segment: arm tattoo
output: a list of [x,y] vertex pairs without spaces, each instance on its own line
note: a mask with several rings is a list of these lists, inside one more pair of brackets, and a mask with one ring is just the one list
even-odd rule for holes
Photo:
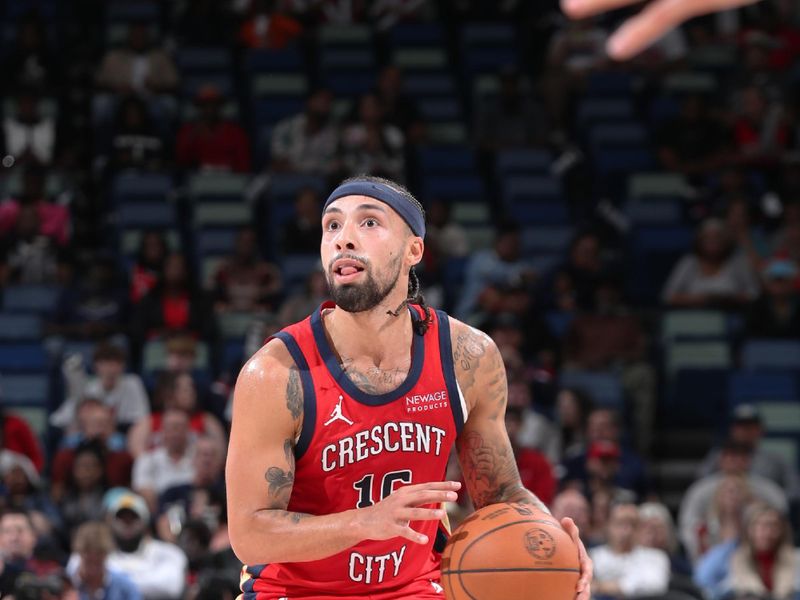
[[286,439],[283,446],[288,469],[284,469],[276,466],[268,468],[265,474],[265,478],[269,485],[268,490],[270,498],[270,505],[268,509],[274,518],[288,519],[295,523],[308,516],[307,514],[287,511],[294,481],[295,462],[294,451],[294,444],[291,439]]
[[286,390],[287,407],[295,420],[299,419],[302,413],[303,407],[303,397],[298,368],[294,366],[290,368],[289,373]]
[[[470,327],[466,327],[457,334],[454,345],[453,356],[458,382],[465,396],[477,394],[482,398],[486,398],[492,409],[491,419],[504,418],[507,392],[506,370],[499,351],[486,334]],[[478,376],[483,380],[479,389],[475,385]]]

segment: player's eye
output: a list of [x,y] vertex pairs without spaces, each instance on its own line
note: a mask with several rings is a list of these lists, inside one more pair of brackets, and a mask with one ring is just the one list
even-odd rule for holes
[[368,227],[373,227],[378,225],[378,223],[376,219],[372,218],[369,218],[364,220],[364,225]]
[[334,231],[338,230],[340,226],[338,222],[332,220],[327,223],[325,229],[328,231]]

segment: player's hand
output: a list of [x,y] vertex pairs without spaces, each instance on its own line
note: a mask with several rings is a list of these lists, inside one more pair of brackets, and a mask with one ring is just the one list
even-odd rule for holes
[[[756,3],[759,0],[653,0],[637,15],[627,20],[609,39],[607,45],[608,54],[615,60],[625,60],[634,56],[672,29],[690,19],[701,15]],[[562,8],[567,15],[573,18],[586,18],[607,11],[639,3],[641,0],[561,0]]]
[[439,520],[445,517],[445,510],[438,508],[420,508],[424,505],[431,504],[438,505],[456,500],[461,483],[453,481],[416,484],[401,487],[379,502],[372,506],[355,511],[355,521],[363,539],[384,540],[399,536],[416,543],[424,544],[428,542],[428,537],[410,528],[409,521],[430,520]]
[[569,534],[579,550],[579,557],[581,573],[576,586],[576,600],[589,600],[591,595],[591,585],[593,574],[593,564],[587,553],[583,543],[579,536],[579,531],[572,518],[562,518],[561,524],[565,531]]

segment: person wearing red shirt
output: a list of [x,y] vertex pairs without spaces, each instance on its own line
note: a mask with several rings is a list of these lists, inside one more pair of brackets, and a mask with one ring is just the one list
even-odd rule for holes
[[520,446],[517,442],[518,435],[522,427],[523,417],[523,408],[508,405],[506,410],[505,419],[506,425],[522,483],[524,487],[534,493],[545,505],[550,505],[555,495],[557,483],[554,473],[553,467],[544,454],[539,450]]
[[11,414],[5,413],[0,408],[0,447],[9,450],[22,454],[28,457],[40,473],[44,465],[44,457],[40,443],[33,431],[26,421],[17,416]]

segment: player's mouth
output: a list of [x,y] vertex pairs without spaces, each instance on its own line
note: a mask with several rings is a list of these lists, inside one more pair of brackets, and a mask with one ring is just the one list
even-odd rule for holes
[[365,268],[363,264],[351,259],[341,259],[334,262],[332,269],[335,281],[344,284],[357,280],[365,270]]

